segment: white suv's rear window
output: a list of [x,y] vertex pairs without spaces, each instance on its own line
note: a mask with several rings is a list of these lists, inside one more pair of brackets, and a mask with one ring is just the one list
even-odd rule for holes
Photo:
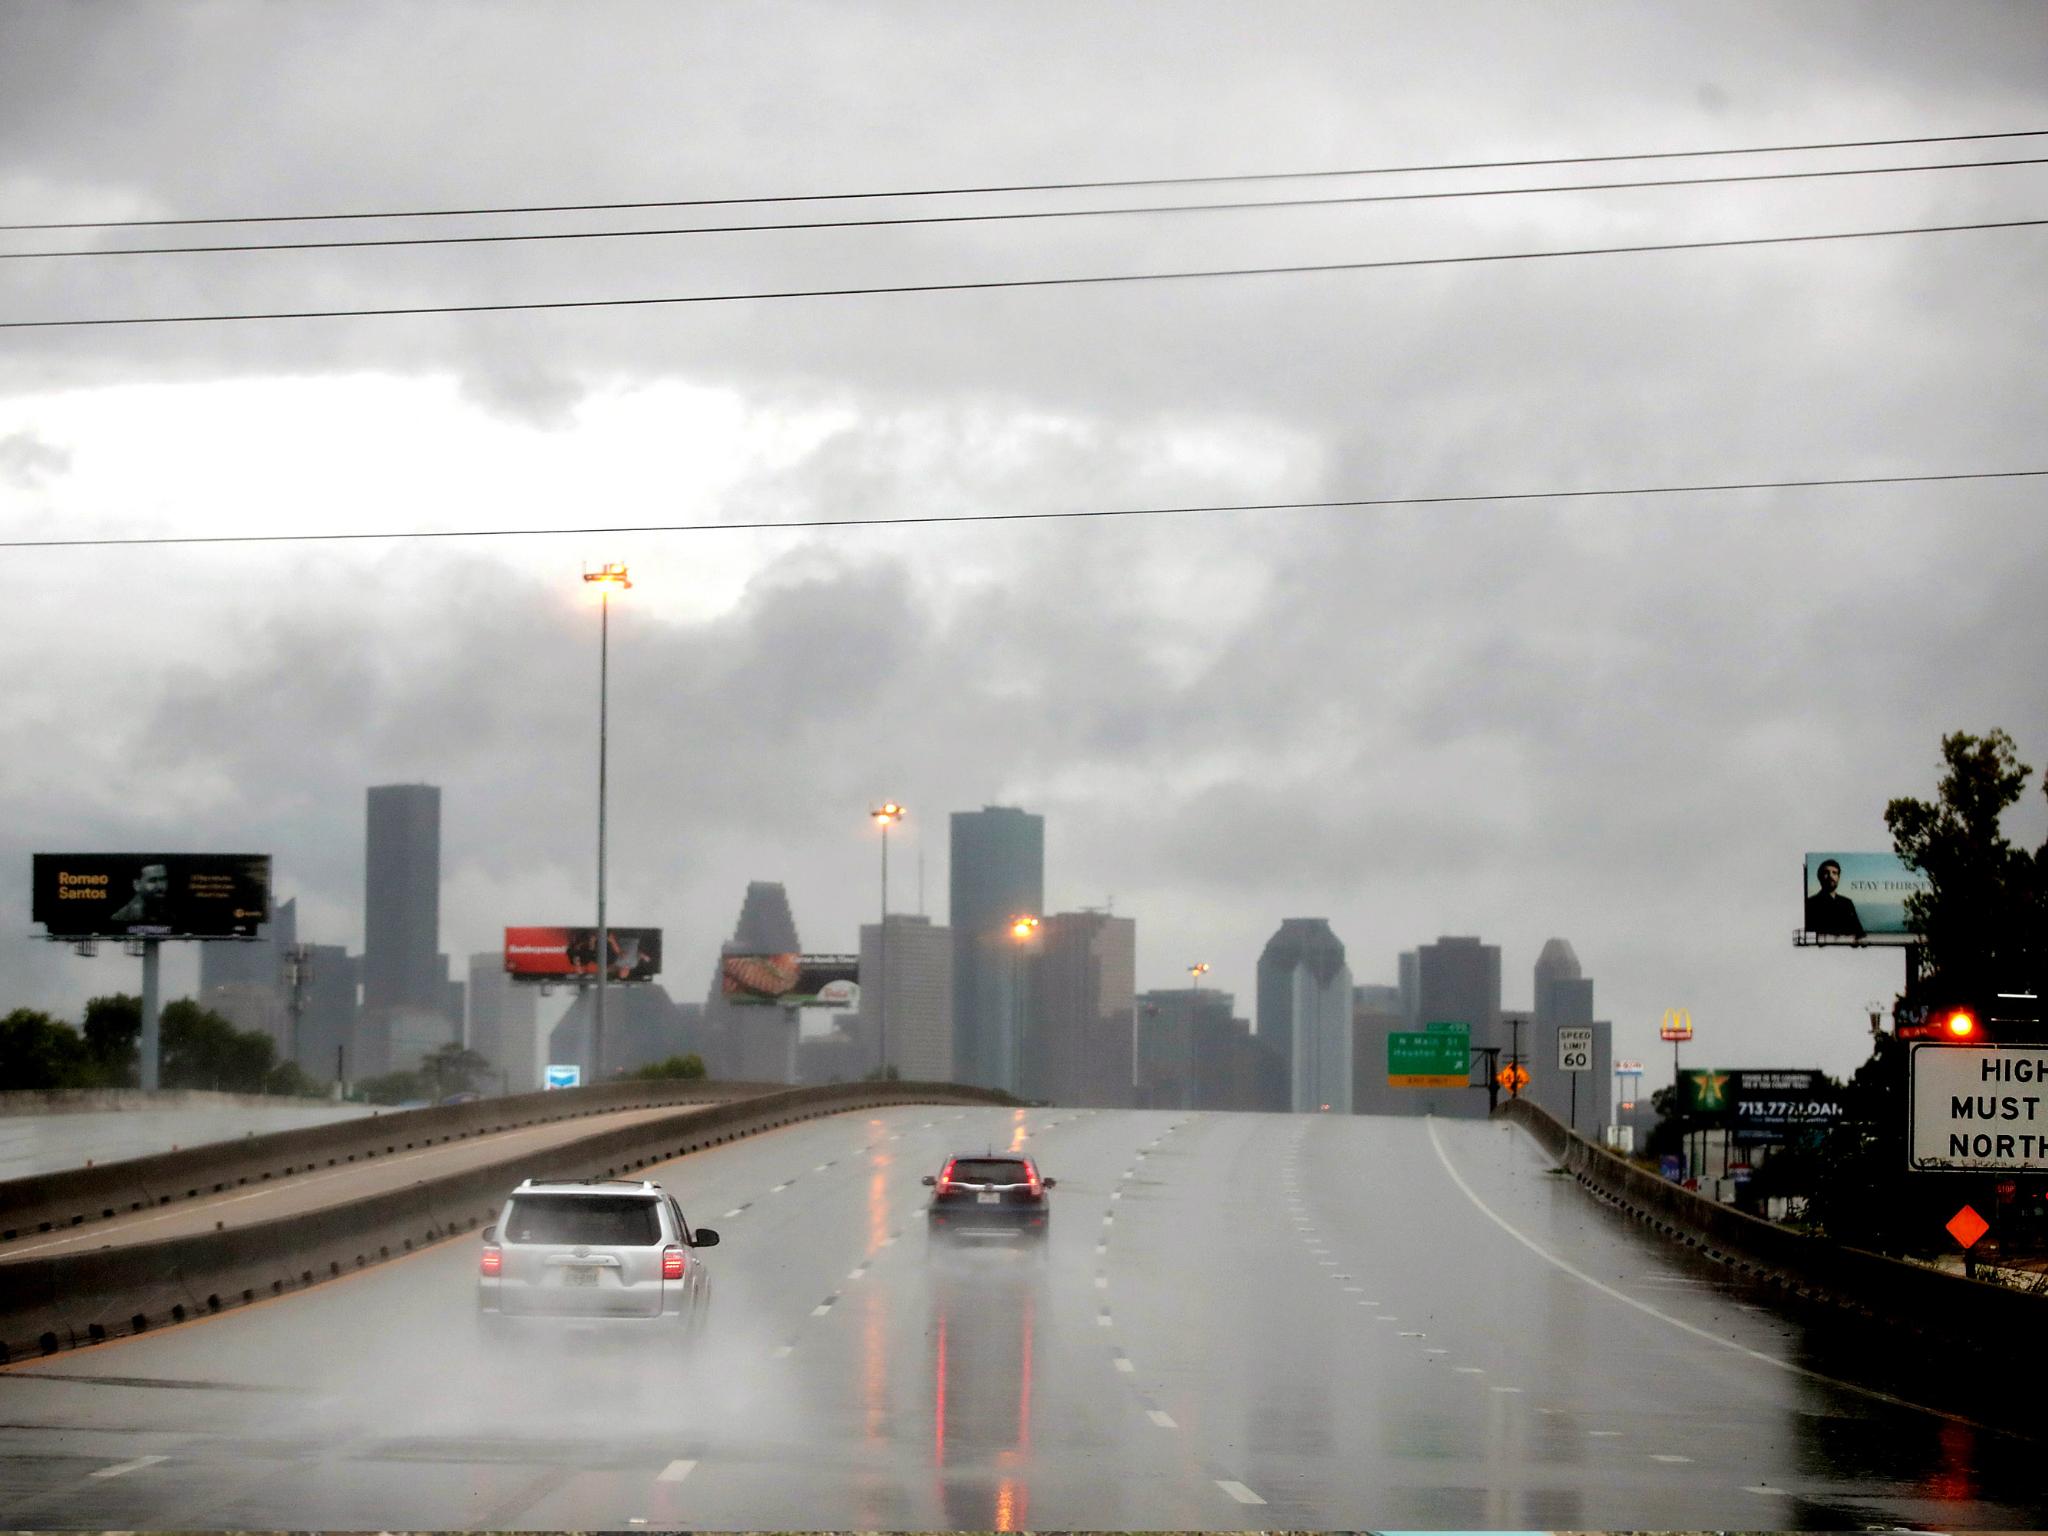
[[661,1234],[656,1199],[644,1196],[560,1194],[517,1195],[511,1203],[500,1237],[500,1242],[608,1246],[650,1246],[660,1241]]

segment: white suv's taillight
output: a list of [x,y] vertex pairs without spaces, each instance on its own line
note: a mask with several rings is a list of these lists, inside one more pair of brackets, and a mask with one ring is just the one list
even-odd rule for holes
[[487,1277],[498,1277],[502,1272],[502,1253],[500,1248],[493,1246],[487,1246],[483,1248],[480,1260],[480,1275]]
[[662,1255],[662,1278],[666,1281],[684,1279],[687,1266],[687,1254],[681,1246],[670,1245],[664,1248]]

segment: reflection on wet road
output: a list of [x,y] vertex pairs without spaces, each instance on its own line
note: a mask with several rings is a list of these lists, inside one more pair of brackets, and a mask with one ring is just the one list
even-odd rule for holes
[[[909,1109],[805,1123],[657,1169],[695,1220],[718,1227],[713,1338],[692,1349],[666,1337],[569,1336],[522,1348],[486,1349],[470,1332],[475,1242],[462,1240],[297,1297],[0,1375],[0,1513],[11,1528],[771,1527],[876,1529],[2043,1526],[2037,1442],[1988,1426],[1967,1392],[1914,1380],[1887,1339],[1815,1331],[1588,1199],[1512,1127],[1468,1123],[1170,1113]],[[1059,1181],[1048,1243],[928,1244],[919,1181],[950,1153],[1024,1147]]]

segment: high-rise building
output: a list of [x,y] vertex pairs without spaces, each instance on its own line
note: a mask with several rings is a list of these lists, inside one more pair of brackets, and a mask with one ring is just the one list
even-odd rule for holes
[[367,791],[365,946],[363,958],[363,1005],[367,1010],[401,1007],[444,1013],[448,1004],[448,969],[439,951],[440,829],[441,790],[423,783],[374,786]]
[[1048,915],[1038,931],[1030,960],[1033,982],[1020,1053],[1018,1094],[1063,1105],[1120,1108],[1133,1104],[1135,979],[1135,920],[1099,911]]
[[951,931],[921,915],[889,914],[884,944],[881,924],[863,924],[860,931],[860,971],[862,982],[854,1035],[865,1051],[865,1062],[855,1078],[875,1069],[883,1042],[878,1009],[887,1004],[886,1060],[904,1080],[949,1081],[953,1079],[954,952]]
[[[1445,936],[1416,950],[1418,1028],[1441,1021],[1468,1025],[1470,1045],[1475,1048],[1498,1047],[1504,1059],[1510,1042],[1502,1026],[1500,949],[1477,938]],[[1419,1111],[1427,1099],[1427,1112],[1446,1116],[1485,1118],[1489,1097],[1483,1092],[1472,1090],[1410,1090],[1403,1094],[1403,1103],[1413,1095]]]
[[954,946],[954,1076],[959,1081],[997,1087],[1013,1078],[1011,1033],[1021,1006],[1008,934],[1009,920],[1018,915],[1042,916],[1044,905],[1044,817],[1016,808],[989,806],[978,812],[955,812],[950,817],[950,887],[949,920]]
[[296,897],[276,904],[258,939],[248,941],[214,940],[199,944],[199,1002],[242,1030],[263,1033],[276,1044],[281,1060],[289,1054],[290,1036],[288,1001],[284,988],[284,958],[297,939]]
[[1342,943],[1324,918],[1286,918],[1264,948],[1257,967],[1257,1031],[1261,1041],[1289,1066],[1290,1106],[1295,1112],[1351,1112],[1353,1084],[1352,1039],[1352,980]]
[[360,957],[350,955],[342,945],[310,945],[307,950],[303,1009],[298,1022],[298,1064],[314,1081],[337,1082],[362,1076],[357,1063],[350,1059],[350,1048],[355,1039],[360,979]]
[[1137,1108],[1210,1109],[1229,1107],[1219,1101],[1223,1095],[1219,1077],[1228,1047],[1227,1036],[1234,1021],[1234,995],[1218,989],[1193,987],[1151,990],[1136,997],[1135,1079]]
[[[714,968],[700,1020],[681,1020],[687,1048],[697,1050],[713,1077],[785,1083],[796,1082],[796,1051],[800,1025],[794,1011],[774,1006],[735,1004],[723,997],[721,968]],[[778,882],[754,881],[747,886],[732,938],[721,947],[721,955],[794,953],[802,950],[785,888]]]
[[[1581,965],[1569,941],[1554,937],[1546,942],[1533,969],[1534,1004],[1529,1053],[1532,1078],[1527,1094],[1557,1117],[1597,1140],[1610,1101],[1612,1052],[1610,1026],[1594,1018],[1593,980],[1583,975]],[[1558,1030],[1572,1026],[1592,1028],[1593,1050],[1586,1070],[1572,1075],[1559,1070]]]
[[542,1045],[538,1027],[537,987],[513,982],[505,971],[502,950],[475,953],[469,958],[467,996],[468,1014],[467,1047],[485,1058],[509,1094],[539,1090],[542,1086]]
[[1353,988],[1353,1112],[1359,1114],[1399,1114],[1420,1112],[1407,1096],[1415,1090],[1393,1088],[1388,1082],[1388,1035],[1408,1029],[1401,987],[1364,983]]
[[1397,977],[1401,1016],[1409,1029],[1415,1028],[1419,1018],[1419,954],[1413,950],[1399,953]]

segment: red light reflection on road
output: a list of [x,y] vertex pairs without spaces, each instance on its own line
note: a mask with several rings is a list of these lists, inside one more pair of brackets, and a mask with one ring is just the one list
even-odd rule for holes
[[1941,1464],[1923,1484],[1927,1496],[1947,1501],[1972,1501],[1979,1497],[1980,1491],[1975,1473],[1975,1436],[1970,1425],[1945,1420],[1936,1432]]

